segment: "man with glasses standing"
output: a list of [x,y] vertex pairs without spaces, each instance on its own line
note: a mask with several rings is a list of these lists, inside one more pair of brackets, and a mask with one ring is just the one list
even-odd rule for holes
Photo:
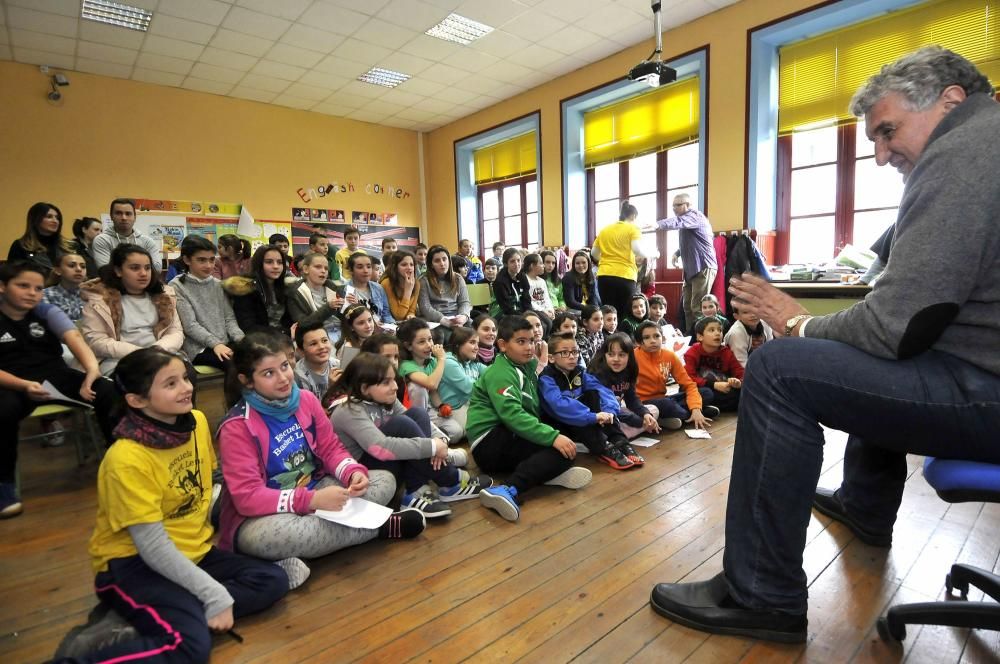
[[702,297],[709,293],[715,280],[718,266],[712,239],[712,228],[708,218],[701,212],[692,206],[690,196],[685,193],[676,195],[673,201],[673,216],[657,221],[653,227],[660,230],[679,230],[679,245],[684,277],[682,295],[682,305],[685,317],[684,329],[690,329],[701,314],[700,305]]

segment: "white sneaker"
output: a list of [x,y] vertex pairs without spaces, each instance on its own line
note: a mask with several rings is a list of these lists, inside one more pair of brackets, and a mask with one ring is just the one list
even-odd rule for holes
[[461,468],[467,466],[468,462],[468,456],[465,450],[461,448],[449,448],[447,454],[447,460],[450,465]]
[[558,486],[570,489],[579,489],[589,484],[592,478],[592,472],[586,468],[573,466],[550,480],[545,482],[545,485]]
[[288,584],[289,590],[294,590],[304,584],[311,574],[310,568],[300,559],[296,557],[293,557],[275,561],[275,564],[285,571],[288,578]]

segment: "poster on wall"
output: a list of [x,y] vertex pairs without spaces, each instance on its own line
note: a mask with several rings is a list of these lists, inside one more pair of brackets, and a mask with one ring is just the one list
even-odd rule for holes
[[292,239],[292,254],[296,255],[308,252],[308,240],[310,235],[315,232],[323,233],[328,239],[332,251],[345,246],[344,234],[347,230],[356,227],[360,234],[359,247],[377,259],[382,259],[382,239],[389,237],[396,240],[398,248],[414,251],[416,244],[420,241],[419,228],[398,226],[386,227],[382,225],[297,222],[291,222]]
[[255,250],[259,247],[268,242],[269,238],[275,234],[279,234],[283,235],[291,241],[292,230],[291,223],[285,222],[259,222],[261,229],[261,234],[259,238],[251,241],[252,249]]

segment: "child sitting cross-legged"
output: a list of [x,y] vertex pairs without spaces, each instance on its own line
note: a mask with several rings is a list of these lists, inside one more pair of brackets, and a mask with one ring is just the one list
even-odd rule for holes
[[[615,333],[618,328],[618,314],[616,308],[611,305],[602,305],[600,309],[603,319],[603,334],[608,335]],[[631,337],[631,333],[626,332]]]
[[480,494],[480,502],[510,521],[518,521],[520,513],[519,503],[527,492],[539,484],[549,484],[574,489],[582,488],[589,483],[592,475],[588,469],[572,466],[577,450],[573,440],[541,421],[538,390],[536,347],[531,324],[521,316],[507,315],[500,321],[497,342],[500,350],[494,362],[475,384],[470,402],[467,432],[473,456],[480,468],[489,473],[510,473],[506,484],[484,489]]
[[453,329],[448,341],[444,372],[438,389],[441,401],[451,407],[451,416],[464,430],[466,426],[468,406],[473,384],[487,367],[478,360],[479,338],[474,328],[458,327]]
[[730,349],[722,345],[723,335],[721,324],[714,318],[702,318],[695,324],[695,332],[698,343],[693,344],[685,354],[685,367],[692,380],[701,388],[711,388],[713,395],[712,403],[721,410],[734,411],[738,408],[744,369]]
[[769,325],[758,317],[756,313],[748,312],[744,313],[740,309],[738,303],[734,300],[731,307],[732,313],[737,322],[732,325],[724,337],[724,343],[733,353],[741,365],[745,368],[750,354],[764,343],[773,339],[773,332]]
[[579,350],[574,336],[554,334],[549,337],[549,363],[539,378],[539,388],[545,420],[585,445],[590,452],[598,456],[599,460],[618,470],[624,470],[640,465],[630,459],[622,449],[628,442],[617,423],[619,404],[611,391],[603,385],[579,363]]
[[632,296],[630,302],[630,313],[619,323],[618,330],[626,333],[637,339],[636,331],[641,323],[648,320],[648,302],[645,295],[638,293]]
[[332,344],[322,321],[313,321],[297,325],[295,333],[295,344],[301,354],[301,360],[297,362],[294,368],[295,380],[299,387],[313,393],[321,402],[327,391],[340,375],[339,370],[332,368],[338,365],[332,354]]
[[209,521],[213,471],[217,465],[208,423],[204,415],[192,409],[193,390],[187,366],[172,352],[155,347],[132,351],[118,362],[114,380],[126,407],[114,430],[116,440],[101,463],[97,480],[98,518],[89,546],[99,604],[87,626],[73,630],[58,648],[57,661],[92,662],[156,661],[173,662],[207,662],[212,648],[211,632],[227,632],[241,617],[264,610],[306,579],[308,569],[301,560],[289,558],[274,564],[212,546],[213,528]]
[[[654,405],[643,404],[635,390],[640,369],[634,353],[634,343],[625,333],[616,333],[608,336],[589,365],[588,370],[601,384],[609,388],[621,405],[618,417],[622,431],[630,440],[644,433],[659,434],[662,430],[658,423],[659,409]],[[627,448],[624,453],[631,458],[635,453],[631,448]]]
[[[710,293],[702,297],[700,304],[701,315],[696,319],[695,324],[703,318],[712,318],[718,321],[722,327],[723,335],[727,332],[730,325],[728,320],[720,312],[720,304],[718,298],[714,295]],[[692,334],[694,332],[694,325],[691,325]]]
[[[659,326],[651,321],[645,321],[639,325],[636,336],[640,344],[633,352],[639,367],[635,390],[644,404],[657,406],[659,413],[658,423],[663,429],[676,430],[682,428],[684,422],[690,422],[697,428],[706,428],[712,423],[710,418],[718,414],[718,409],[710,405],[703,406],[704,399],[711,399],[712,394],[710,390],[701,391],[688,374],[682,362],[675,353],[663,347],[663,339]],[[678,384],[681,390],[672,397],[666,394],[667,381],[671,376]]]
[[275,561],[290,557],[315,558],[374,539],[398,539],[415,537],[424,530],[424,516],[414,509],[394,513],[378,528],[351,527],[316,516],[316,510],[341,511],[349,501],[360,498],[386,505],[395,495],[396,485],[391,473],[379,469],[369,470],[346,450],[316,396],[296,385],[286,349],[286,337],[276,332],[255,330],[235,345],[230,377],[242,386],[242,399],[227,414],[218,429],[219,446],[225,483],[220,499],[221,505],[219,548]]
[[397,330],[397,336],[402,344],[400,350],[404,358],[399,367],[399,374],[406,380],[410,398],[414,406],[423,407],[428,410],[433,424],[445,432],[451,444],[458,444],[464,433],[464,428],[449,416],[451,408],[443,406],[438,390],[444,371],[445,349],[439,344],[435,344],[428,323],[420,318],[413,318],[402,323]]
[[581,323],[576,338],[580,351],[583,366],[589,365],[603,343],[607,333],[603,331],[604,318],[600,309],[594,305],[584,305],[581,314]]
[[[337,393],[346,395],[346,399],[335,405],[331,421],[347,448],[367,467],[388,470],[403,481],[404,491],[401,507],[419,509],[428,519],[451,515],[451,509],[445,503],[475,498],[482,488],[492,486],[492,479],[487,476],[474,477],[458,466],[467,460],[462,450],[449,450],[447,437],[432,427],[427,409],[418,407],[405,410],[396,397],[396,371],[388,357],[371,353],[362,353],[351,361],[334,387]],[[438,486],[437,496],[430,486],[432,482]]]

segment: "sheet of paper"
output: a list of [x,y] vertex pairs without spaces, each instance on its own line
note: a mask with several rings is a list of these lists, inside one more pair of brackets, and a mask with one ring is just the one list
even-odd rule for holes
[[631,445],[641,447],[651,447],[659,443],[660,439],[656,438],[646,437],[639,437],[629,441]]
[[711,439],[711,434],[707,430],[701,429],[684,429],[684,433],[690,438],[695,439]]
[[348,498],[348,500],[343,509],[339,511],[317,510],[313,513],[320,518],[347,526],[357,528],[376,529],[386,522],[392,513],[392,509],[361,498]]
[[246,207],[242,205],[237,227],[237,234],[243,236],[250,238],[255,238],[260,236],[260,227],[256,226],[253,218]]
[[92,404],[85,402],[78,398],[70,398],[59,391],[53,384],[47,380],[43,382],[42,387],[50,394],[52,401],[71,402],[86,407],[91,408]]

